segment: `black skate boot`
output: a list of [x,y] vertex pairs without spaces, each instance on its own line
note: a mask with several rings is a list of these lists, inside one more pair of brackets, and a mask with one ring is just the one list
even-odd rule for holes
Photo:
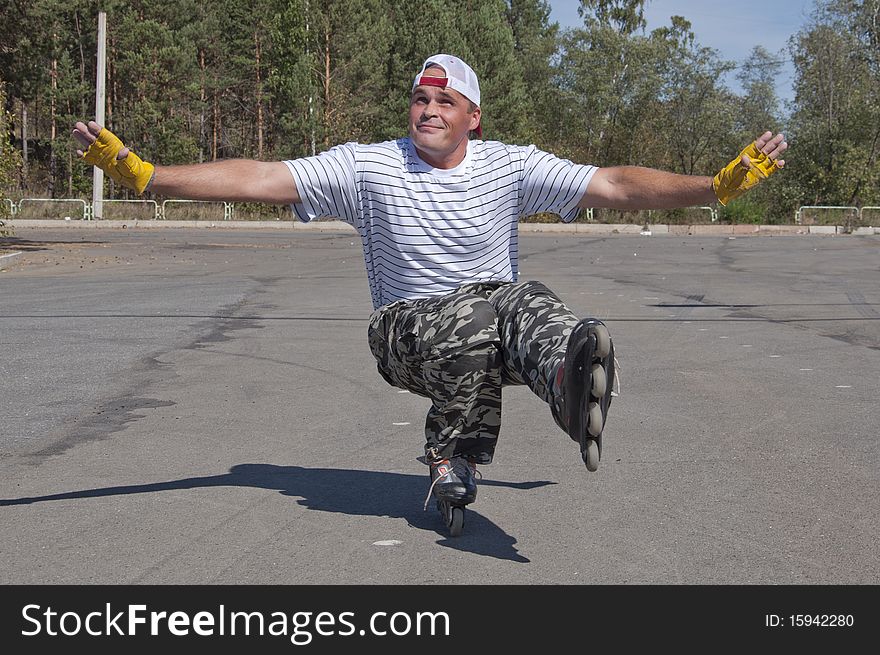
[[460,456],[455,456],[448,459],[442,459],[429,463],[431,484],[425,504],[425,509],[432,493],[436,499],[438,509],[443,516],[451,536],[456,537],[461,534],[463,527],[465,506],[475,501],[477,491],[476,478],[476,465]]
[[562,403],[557,408],[565,429],[573,440],[579,443],[582,457],[588,470],[596,472],[601,456],[602,434],[611,400],[615,373],[614,349],[607,327],[597,319],[588,318],[580,321],[574,328],[569,338],[562,370]]

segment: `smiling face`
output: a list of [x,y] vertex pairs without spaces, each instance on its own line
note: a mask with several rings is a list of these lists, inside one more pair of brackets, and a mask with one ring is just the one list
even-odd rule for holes
[[[421,158],[427,163],[437,168],[451,168],[459,164],[464,158],[467,147],[468,134],[480,124],[481,111],[463,95],[452,89],[420,84],[412,91],[409,116],[409,128],[410,136]],[[447,76],[441,67],[429,67],[426,71],[426,76],[441,77]]]

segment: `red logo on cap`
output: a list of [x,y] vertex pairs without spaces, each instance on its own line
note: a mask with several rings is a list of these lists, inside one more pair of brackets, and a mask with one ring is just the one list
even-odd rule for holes
[[444,88],[447,86],[448,78],[431,77],[427,76],[421,76],[419,80],[419,85],[434,86]]

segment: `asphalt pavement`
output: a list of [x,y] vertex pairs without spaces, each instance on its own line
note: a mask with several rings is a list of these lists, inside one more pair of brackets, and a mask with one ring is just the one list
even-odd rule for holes
[[542,280],[580,313],[607,321],[619,357],[621,389],[610,410],[599,471],[587,472],[575,445],[556,427],[545,404],[523,387],[505,388],[501,439],[494,464],[483,468],[477,501],[468,509],[463,536],[451,539],[432,504],[423,509],[429,478],[420,456],[427,400],[389,386],[379,377],[365,341],[370,302],[360,243],[353,232],[227,229],[69,229],[20,228],[6,245],[19,254],[0,263],[0,584],[216,584],[877,584],[880,579],[878,472],[880,468],[880,235],[729,236],[547,233],[521,235],[521,278]]

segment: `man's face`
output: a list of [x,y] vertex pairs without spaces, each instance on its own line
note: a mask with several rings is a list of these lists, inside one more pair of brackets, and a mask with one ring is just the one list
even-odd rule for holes
[[[412,91],[409,118],[409,128],[411,139],[418,149],[434,157],[447,157],[463,146],[467,139],[468,133],[480,124],[480,111],[479,107],[470,113],[471,102],[457,91],[434,86],[420,85]],[[431,67],[426,70],[426,76],[445,77],[445,72],[439,68]]]

